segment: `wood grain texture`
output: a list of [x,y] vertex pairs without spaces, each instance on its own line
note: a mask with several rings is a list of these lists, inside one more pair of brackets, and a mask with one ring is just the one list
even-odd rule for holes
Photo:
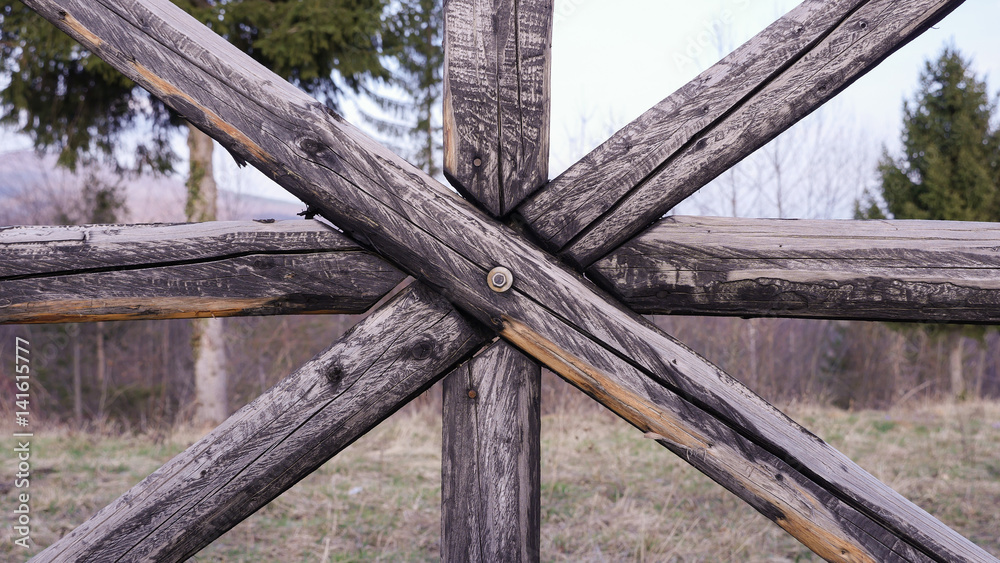
[[651,383],[642,371],[610,351],[597,351],[586,358],[571,355],[560,345],[550,341],[525,325],[508,319],[504,335],[521,348],[643,432],[645,437],[655,440],[701,471],[797,538],[816,553],[830,561],[928,561],[932,559],[850,504],[830,493],[829,486],[817,481],[808,468],[785,461],[758,445],[740,429],[728,426],[710,413],[661,385]]
[[498,561],[527,562],[540,560],[540,367],[504,341],[498,341],[445,378],[443,385],[442,532],[441,561]]
[[338,342],[282,381],[74,530],[36,556],[32,561],[183,561],[330,459],[461,362],[489,338],[432,291],[413,284],[349,331]]
[[693,314],[976,323],[999,323],[1000,315],[1000,224],[938,221],[840,221],[737,219],[675,216],[663,220],[589,268],[589,276],[635,310],[644,314]]
[[[547,179],[549,128],[549,75],[552,16],[552,0],[446,0],[445,5],[445,73],[444,124],[445,174],[453,185],[494,216],[505,215]],[[540,557],[540,368],[506,343],[497,343],[446,379],[443,395],[442,561],[538,561]]]
[[[249,161],[365,245],[429,285],[469,315],[500,330],[502,336],[559,372],[567,365],[583,365],[625,389],[662,388],[681,397],[708,415],[703,424],[721,423],[809,477],[842,502],[867,515],[895,537],[895,542],[948,561],[995,561],[993,557],[906,500],[708,362],[627,309],[579,275],[507,227],[494,220],[328,111],[323,105],[288,85],[164,0],[26,0],[27,4],[157,95],[232,151]],[[515,275],[513,290],[500,294],[487,289],[485,274],[497,264],[507,266]],[[808,530],[792,526],[790,532],[812,549],[828,552]],[[764,472],[743,476],[765,491],[776,478]],[[534,342],[555,343],[543,351]],[[686,431],[703,435],[706,431],[693,426]],[[720,464],[717,471],[727,473],[733,470]],[[662,411],[672,413],[673,405],[663,405]]]
[[549,144],[550,59],[553,9],[552,0],[448,0],[444,3],[445,25],[444,147],[445,155],[445,175],[454,186],[495,216],[505,216],[525,198],[547,181]]
[[90,321],[316,313],[363,313],[405,278],[404,273],[319,221],[283,221],[270,223],[243,222],[155,225],[97,225],[62,227],[16,227],[0,229],[0,323],[86,322]]
[[813,111],[895,51],[961,4],[962,0],[918,0],[903,2],[892,0],[809,0],[629,125],[525,202],[518,210],[543,243],[576,265],[589,266],[658,218],[701,187]]

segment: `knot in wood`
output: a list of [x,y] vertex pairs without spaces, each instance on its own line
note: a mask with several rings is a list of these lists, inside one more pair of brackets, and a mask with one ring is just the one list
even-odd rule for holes
[[343,377],[344,371],[344,367],[339,363],[335,363],[330,369],[327,373],[327,378],[331,383],[335,385],[339,383]]
[[411,356],[417,360],[424,360],[431,356],[433,348],[431,342],[424,340],[415,344],[411,350]]
[[310,156],[315,156],[324,150],[325,146],[316,139],[308,138],[300,140],[299,145],[300,149]]
[[253,264],[253,268],[259,270],[264,270],[271,269],[276,267],[276,263],[274,259],[269,257],[262,257],[254,260]]

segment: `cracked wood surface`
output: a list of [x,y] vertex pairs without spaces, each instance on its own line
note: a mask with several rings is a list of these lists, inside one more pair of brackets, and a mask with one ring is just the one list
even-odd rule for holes
[[961,4],[961,0],[807,0],[697,78],[636,119],[525,202],[517,209],[544,245],[575,265],[589,266],[640,231],[690,195],[818,107]]
[[[445,49],[444,141],[445,173],[451,183],[473,202],[495,216],[502,216],[547,180],[549,129],[549,64],[553,13],[551,0],[448,0],[444,1]],[[443,561],[492,561],[531,562],[540,560],[540,367],[507,343],[498,342],[444,380],[443,396],[441,554]]]
[[[894,539],[889,542],[900,554],[912,549],[945,560],[990,561],[994,558],[887,487],[721,371],[632,312],[506,226],[495,221],[332,114],[325,107],[278,78],[164,0],[26,0],[28,4],[158,96],[242,158],[248,160],[365,245],[428,284],[469,315],[499,330],[502,336],[578,385],[588,385],[573,369],[586,374],[612,392],[593,396],[646,430],[666,437],[654,415],[661,414],[688,434],[712,436],[719,424],[794,468],[841,503],[865,515]],[[803,486],[781,489],[792,498],[776,498],[773,486],[776,476],[767,470],[736,476],[731,468],[755,461],[745,448],[734,448],[737,458],[731,466],[712,456],[697,457],[706,473],[716,472],[757,485],[731,489],[755,507],[780,507],[763,513],[776,520],[787,503],[825,506]],[[852,541],[835,559],[852,560],[877,551],[879,534],[860,532],[846,525],[827,531],[820,522],[808,519],[786,529],[815,551],[835,556],[821,539],[832,533]],[[515,272],[514,289],[499,295],[486,288],[485,273],[499,263]],[[645,395],[650,402],[628,401],[628,397]],[[766,504],[752,497],[761,494]]]
[[299,481],[423,391],[491,338],[430,290],[415,284],[404,290],[345,334],[338,342],[287,377],[67,535],[37,555],[32,561],[183,561]]
[[540,367],[501,339],[445,378],[443,385],[442,528],[441,561],[493,561],[526,562],[540,560]]
[[454,186],[495,216],[505,216],[525,198],[547,181],[549,146],[550,59],[553,9],[552,0],[449,0],[444,3],[444,50],[444,173]]
[[1000,323],[1000,224],[938,221],[849,221],[742,219],[674,216],[663,220],[588,269],[590,276],[635,310],[644,314],[697,314],[974,323]]
[[404,279],[405,274],[330,227],[317,221],[283,221],[270,223],[252,222],[219,222],[195,224],[101,225],[58,227],[13,227],[0,230],[0,323],[37,323],[315,313],[363,313]]

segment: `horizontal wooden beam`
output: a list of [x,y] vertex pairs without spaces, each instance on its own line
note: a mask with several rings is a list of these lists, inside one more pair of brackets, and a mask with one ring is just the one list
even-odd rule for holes
[[1000,223],[925,221],[839,221],[740,219],[674,216],[663,220],[588,269],[589,276],[635,310],[645,314],[693,314],[972,323],[1000,324]]
[[402,272],[320,221],[282,221],[278,222],[221,222],[192,224],[13,227],[0,229],[0,323],[39,323],[317,313],[359,313],[366,310],[406,278]]
[[[25,3],[152,92],[242,158],[246,159],[358,240],[429,285],[469,315],[498,330],[504,338],[581,387],[638,426],[686,449],[685,458],[707,473],[731,477],[734,492],[781,525],[790,515],[784,506],[825,506],[803,486],[775,488],[785,474],[747,468],[759,460],[740,445],[719,447],[714,437],[741,436],[788,466],[796,468],[839,502],[872,520],[883,532],[857,531],[835,519],[796,518],[784,528],[823,557],[845,560],[878,560],[879,547],[869,544],[887,536],[894,553],[921,552],[943,560],[991,561],[996,559],[887,487],[719,369],[657,329],[511,229],[494,220],[394,154],[375,143],[319,103],[280,79],[165,0],[25,0]],[[499,264],[513,271],[513,288],[503,293],[489,289],[486,273]]]
[[66,536],[39,553],[32,561],[184,561],[330,459],[473,353],[489,338],[432,291],[418,285],[410,286],[349,331],[337,343],[233,415],[219,427],[181,453]]
[[678,203],[817,108],[961,4],[961,0],[807,0],[684,87],[636,119],[525,202],[518,210],[544,244],[576,265],[589,266],[661,216]]

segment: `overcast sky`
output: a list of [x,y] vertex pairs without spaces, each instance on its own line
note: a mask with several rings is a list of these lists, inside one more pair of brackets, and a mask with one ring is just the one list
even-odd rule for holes
[[[684,84],[721,57],[713,29],[723,27],[726,50],[734,49],[799,3],[791,0],[556,0],[552,71],[552,176],[558,173],[607,136]],[[849,123],[870,152],[885,144],[894,149],[898,141],[902,99],[912,96],[923,60],[936,57],[944,46],[952,43],[973,60],[977,73],[988,76],[989,91],[996,93],[1000,85],[1000,37],[996,30],[1000,17],[1000,0],[968,0],[940,24],[909,44],[840,95],[830,110],[835,120]],[[248,174],[238,179],[223,179],[222,184],[279,196],[286,193],[278,187],[265,188],[266,179]],[[23,146],[24,141],[7,137],[0,140],[0,151]],[[234,168],[221,160],[216,167],[225,175]],[[220,159],[230,159],[224,151],[218,151]]]
[[[703,0],[696,2],[673,0],[558,0],[553,52],[553,153],[564,144],[560,137],[577,128],[582,115],[599,121],[613,119],[619,128],[668,95],[720,58],[712,37],[712,28],[719,24],[728,30],[730,47],[737,47],[799,3],[793,0]],[[947,18],[887,60],[840,95],[837,110],[865,125],[871,135],[885,139],[898,137],[902,98],[912,95],[924,59],[936,57],[949,41],[974,60],[976,71],[995,77],[1000,66],[1000,34],[996,31],[1000,16],[1000,0],[968,0]],[[996,92],[1000,84],[989,80],[990,91]]]

